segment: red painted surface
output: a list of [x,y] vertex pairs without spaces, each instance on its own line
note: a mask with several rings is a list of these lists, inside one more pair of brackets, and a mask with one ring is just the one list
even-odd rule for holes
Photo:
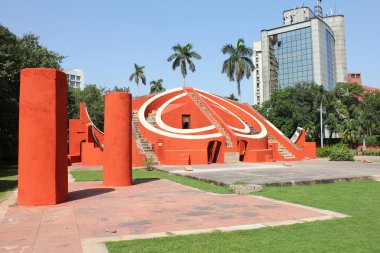
[[102,146],[104,135],[99,129],[94,126],[87,112],[85,103],[80,103],[80,115],[79,119],[69,119],[69,152],[68,156],[69,164],[81,162],[83,166],[102,165],[103,163],[103,158],[104,154],[102,150]]
[[[204,164],[212,162],[220,163],[224,163],[224,154],[227,152],[234,152],[238,153],[241,161],[248,162],[268,162],[277,160],[284,161],[292,161],[301,160],[306,157],[311,158],[316,158],[316,150],[315,143],[310,143],[305,141],[305,134],[304,129],[296,143],[292,143],[289,139],[270,125],[266,119],[248,105],[217,97],[211,95],[188,87],[182,90],[167,94],[153,101],[146,109],[144,115],[147,119],[151,113],[158,110],[165,102],[184,92],[189,93],[195,93],[198,99],[229,136],[232,142],[232,147],[227,147],[225,133],[221,137],[201,139],[183,139],[166,136],[153,132],[147,128],[139,121],[139,128],[142,136],[152,144],[153,149],[161,164]],[[199,106],[194,98],[187,94],[187,95],[170,103],[163,111],[161,119],[168,126],[180,129],[182,128],[182,114],[190,115],[191,121],[190,125],[192,129],[214,124],[209,115]],[[240,120],[247,122],[248,125],[255,128],[258,132],[262,131],[259,122],[265,127],[269,134],[273,137],[295,157],[293,158],[285,157],[281,154],[277,143],[268,143],[268,137],[264,136],[260,138],[251,138],[239,136],[236,131],[229,126],[242,129],[244,127]],[[146,97],[133,100],[133,110],[139,110],[144,103],[153,96]],[[203,134],[218,133],[220,129],[216,128],[201,133]],[[216,141],[223,143],[218,149],[209,145]],[[134,149],[134,157],[140,154],[136,146]],[[251,117],[248,115],[253,115],[258,121],[258,122]],[[155,125],[156,129],[163,130],[159,126]],[[198,134],[188,133],[189,136]],[[209,100],[213,100],[216,104]]]
[[68,192],[68,182],[67,159],[66,155],[67,139],[66,121],[67,113],[67,82],[65,73],[54,69],[49,69],[37,68],[35,69],[23,69],[21,72],[20,93],[19,116],[19,147],[18,178],[18,205],[24,206],[45,205],[57,204],[67,200]]
[[103,185],[108,186],[127,186],[132,185],[132,137],[131,124],[132,110],[131,112],[132,104],[131,94],[123,92],[114,92],[112,93],[108,93],[105,97],[105,117],[104,121],[105,137],[104,141],[105,151],[103,171]]
[[[221,137],[216,137],[200,139],[187,139],[168,136],[151,131],[138,120],[138,130],[133,128],[131,155],[133,166],[144,166],[145,151],[138,147],[138,133],[149,142],[161,165],[182,165],[216,163],[225,163],[225,153],[231,152],[238,155],[240,161],[249,162],[294,161],[316,157],[316,145],[312,142],[306,142],[306,135],[303,129],[297,141],[293,143],[250,106],[190,88],[186,88],[167,93],[151,102],[143,113],[145,120],[156,118],[151,114],[156,112],[169,100],[175,99],[162,110],[161,121],[171,128],[182,129],[182,115],[190,115],[190,129],[195,129],[213,125],[217,127],[198,133],[186,133],[187,136],[213,134],[220,133]],[[86,127],[91,121],[86,113],[85,106],[81,104],[81,119],[70,120],[70,160],[78,159],[85,165],[103,164],[104,153],[94,139],[94,135],[103,143],[103,134],[97,130],[92,135],[93,126]],[[254,132],[241,136],[238,131],[231,128],[245,129],[242,121],[259,132],[266,130],[268,134],[257,138],[250,137]],[[132,110],[138,112],[145,102],[157,95],[149,95],[132,100]],[[157,130],[175,134],[179,133],[160,127],[155,121],[151,123]],[[280,151],[285,148],[295,157],[287,157]],[[226,132],[232,143],[232,147],[226,146]],[[275,137],[276,143],[268,143],[268,135]],[[179,95],[186,93],[184,96],[174,99]],[[197,101],[191,94],[196,94]],[[198,104],[197,100],[203,105]],[[215,124],[212,118],[217,122]],[[260,123],[264,128],[262,130]]]

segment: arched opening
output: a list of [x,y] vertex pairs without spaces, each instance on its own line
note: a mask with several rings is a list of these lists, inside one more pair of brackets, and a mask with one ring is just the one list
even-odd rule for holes
[[207,152],[208,163],[216,163],[218,159],[219,154],[221,145],[221,142],[219,141],[211,141],[208,143]]
[[247,147],[247,141],[243,140],[239,140],[238,142],[239,156],[239,161],[244,161],[244,159]]

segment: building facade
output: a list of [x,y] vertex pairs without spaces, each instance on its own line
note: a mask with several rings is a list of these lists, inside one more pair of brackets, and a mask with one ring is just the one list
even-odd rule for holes
[[[289,10],[283,12],[283,26],[277,28],[261,31],[261,41],[254,43],[254,47],[261,50],[254,50],[254,63],[258,66],[259,70],[254,72],[254,104],[260,104],[270,98],[272,93],[279,89],[294,85],[301,82],[312,82],[323,85],[328,90],[333,90],[337,82],[346,82],[347,74],[346,51],[344,20],[344,16],[339,14],[333,14],[329,16],[322,16],[322,10],[319,0],[314,11],[307,7],[302,6]],[[262,61],[257,63],[255,61],[258,54]]]
[[361,73],[347,73],[347,83],[356,83],[361,85],[362,84]]
[[84,81],[84,73],[82,70],[78,69],[65,69],[64,72],[66,73],[67,77],[67,84],[75,88],[79,88],[83,90],[85,86]]

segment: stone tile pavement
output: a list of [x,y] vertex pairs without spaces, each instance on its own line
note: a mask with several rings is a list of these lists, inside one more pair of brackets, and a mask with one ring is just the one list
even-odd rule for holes
[[[199,165],[192,165],[193,171],[185,171],[183,166],[161,166],[159,169],[175,174],[195,178],[200,180],[209,181],[224,185],[229,185],[237,181],[244,181],[248,183],[260,185],[288,185],[318,183],[328,183],[340,181],[346,181],[370,178],[376,179],[380,179],[380,158],[376,161],[376,157],[372,157],[376,162],[370,163],[360,161],[352,162],[335,162],[324,159],[307,160],[296,162],[254,163],[221,164]],[[370,160],[368,156],[362,159]]]
[[120,188],[105,188],[98,182],[69,183],[69,201],[55,206],[31,207],[19,207],[12,205],[16,199],[16,194],[0,205],[0,252],[32,252],[41,253],[52,252],[56,253],[65,252],[73,253],[77,252],[94,253],[107,252],[103,242],[125,239],[124,240],[181,234],[188,234],[212,231],[216,229],[227,231],[241,229],[252,229],[267,226],[285,225],[315,220],[348,217],[342,214],[254,196],[228,195],[222,195],[205,192],[164,180],[153,180],[139,183],[130,187]]

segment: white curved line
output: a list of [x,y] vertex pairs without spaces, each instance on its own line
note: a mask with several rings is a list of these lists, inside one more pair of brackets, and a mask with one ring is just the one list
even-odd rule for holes
[[98,129],[91,119],[87,110],[87,106],[85,106],[85,111],[89,120],[90,120],[91,125],[98,131],[103,135],[104,135],[104,132]]
[[218,99],[220,99],[245,113],[254,120],[258,123],[261,129],[261,132],[257,134],[251,135],[247,135],[235,133],[237,136],[254,139],[259,139],[263,138],[267,136],[267,130],[265,126],[252,115],[248,113],[248,112],[232,103],[228,101],[214,95],[210,93],[194,88],[194,89],[198,91],[209,95]]
[[147,122],[146,118],[145,117],[145,111],[148,106],[155,100],[165,95],[178,91],[183,90],[183,88],[175,88],[158,94],[154,96],[149,99],[143,104],[139,110],[138,115],[139,120],[144,127],[150,131],[151,131],[160,135],[161,135],[173,138],[192,139],[204,139],[220,137],[222,136],[222,134],[218,132],[218,133],[202,135],[186,135],[170,133],[156,128]]
[[204,127],[193,129],[180,129],[171,127],[166,124],[162,121],[162,113],[167,106],[174,101],[178,99],[187,95],[187,93],[183,93],[181,94],[176,96],[172,98],[167,101],[157,110],[156,117],[156,122],[158,126],[167,131],[175,133],[186,134],[197,133],[215,129],[215,125],[211,125]]
[[201,94],[199,95],[204,98],[217,105],[223,109],[228,113],[235,117],[237,119],[244,125],[244,129],[236,128],[229,125],[227,126],[230,128],[236,131],[243,133],[250,133],[250,129],[249,128],[246,124],[246,123],[242,121],[242,120],[229,110],[223,106],[211,99]]

